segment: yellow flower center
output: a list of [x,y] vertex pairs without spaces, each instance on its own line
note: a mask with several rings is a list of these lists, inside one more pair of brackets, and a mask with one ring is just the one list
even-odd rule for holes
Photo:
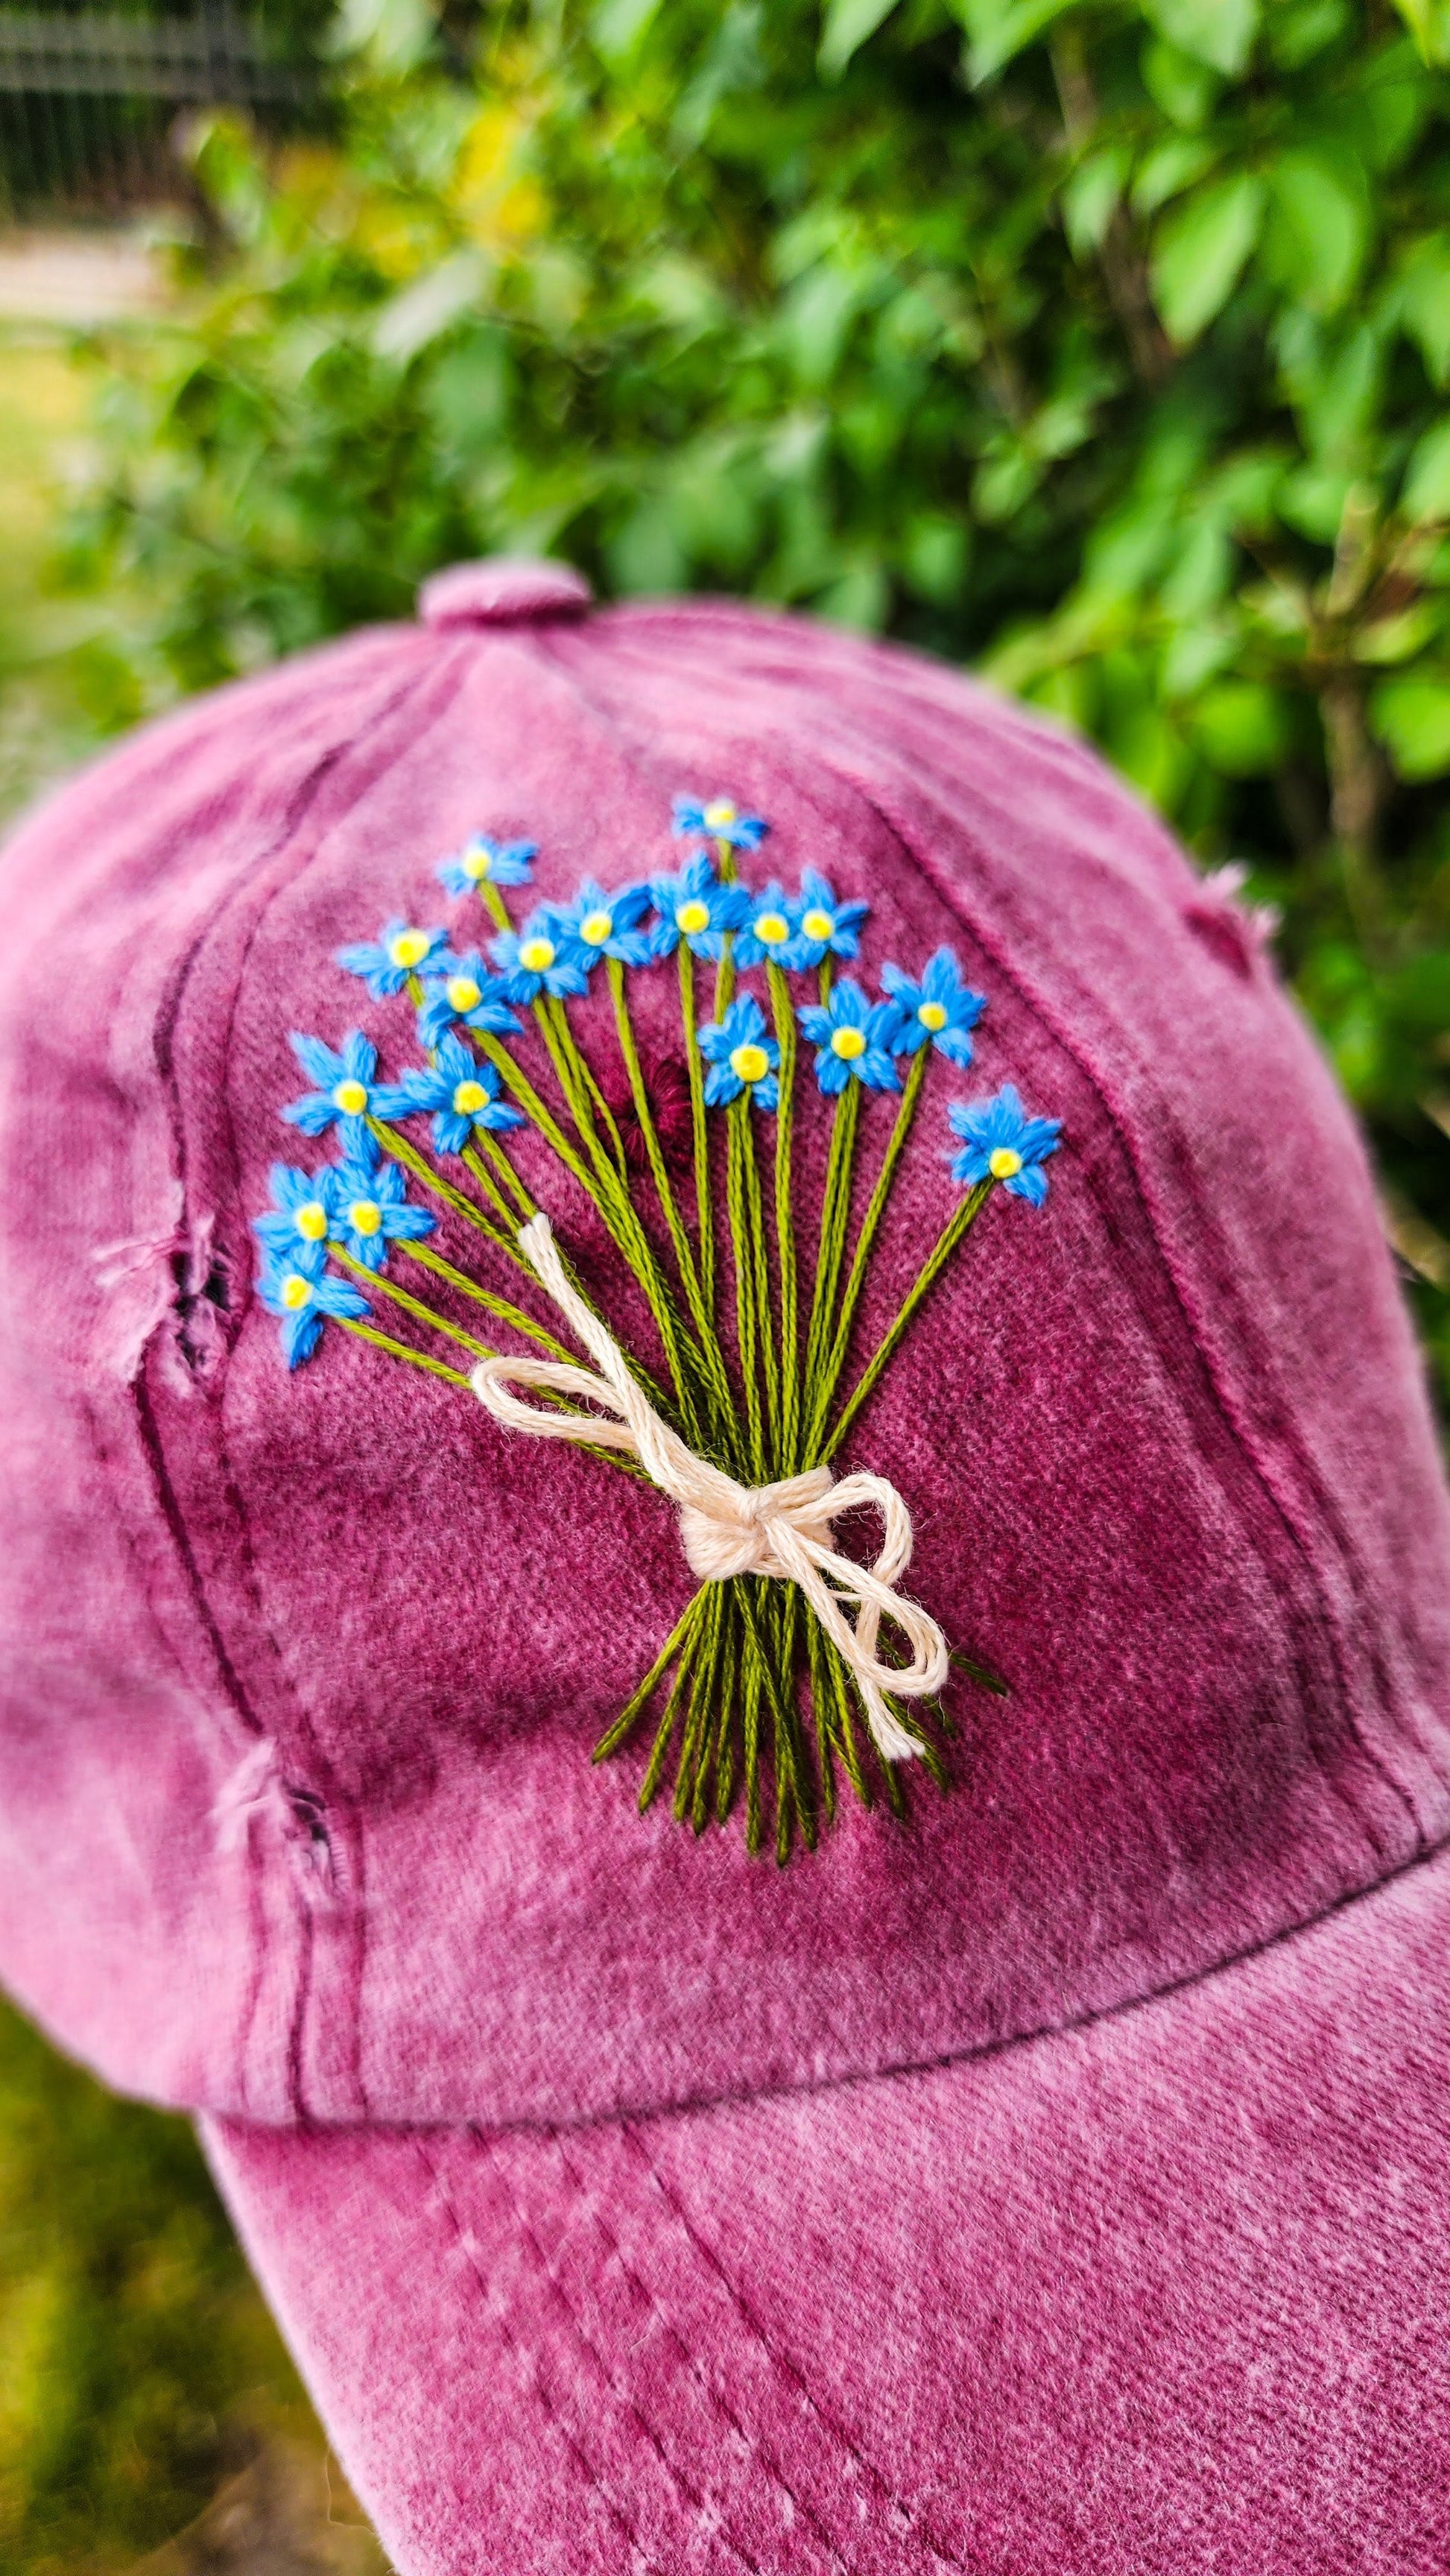
[[834,916],[823,909],[817,908],[805,913],[802,922],[802,931],[813,941],[825,941],[831,939],[835,926]]
[[449,979],[445,988],[450,1007],[460,1013],[465,1013],[475,1008],[482,998],[482,990],[477,981],[469,976],[461,975]]
[[853,1026],[843,1026],[834,1031],[830,1040],[832,1051],[841,1059],[848,1062],[857,1060],[865,1053],[867,1042],[865,1034],[860,1028]]
[[999,1147],[992,1152],[989,1159],[989,1172],[996,1181],[1005,1181],[1019,1173],[1023,1167],[1021,1154],[1014,1149],[1007,1147]]
[[929,1032],[936,1033],[942,1030],[947,1024],[947,1010],[940,1002],[927,1000],[920,1005],[917,1014],[919,1021]]
[[345,1115],[359,1116],[365,1112],[368,1104],[368,1094],[366,1086],[355,1078],[345,1078],[336,1087],[332,1095],[334,1104],[339,1111]]
[[465,1078],[456,1085],[452,1097],[453,1108],[456,1114],[472,1117],[482,1110],[487,1104],[489,1096],[484,1086],[476,1078]]
[[411,969],[420,963],[428,953],[430,942],[427,934],[411,927],[396,935],[389,944],[389,955],[392,963],[399,968]]
[[611,936],[613,927],[612,916],[608,911],[598,910],[586,915],[580,925],[580,936],[586,944],[596,947],[604,945]]
[[304,1307],[312,1300],[314,1293],[313,1283],[299,1273],[291,1273],[282,1282],[280,1296],[283,1307],[294,1312]]
[[708,904],[697,898],[688,900],[676,908],[675,918],[678,929],[686,935],[697,935],[709,929],[710,915]]
[[362,1199],[352,1203],[349,1211],[350,1223],[353,1231],[360,1236],[369,1237],[376,1235],[381,1228],[382,1218],[381,1209],[377,1202],[369,1199]]
[[732,1051],[729,1061],[732,1070],[742,1083],[753,1084],[763,1079],[769,1071],[769,1059],[761,1045],[747,1042],[738,1046]]
[[737,809],[730,800],[717,800],[705,808],[704,819],[707,828],[713,831],[723,830],[737,821]]
[[328,1219],[326,1210],[320,1201],[304,1202],[295,1210],[295,1224],[299,1235],[306,1241],[320,1241],[326,1236],[328,1229]]
[[491,866],[490,854],[485,848],[473,847],[465,851],[461,861],[462,871],[471,882],[478,883],[489,877]]
[[519,950],[520,963],[528,973],[542,974],[553,964],[556,953],[555,944],[544,936],[537,936],[524,941]]
[[764,912],[755,919],[753,926],[756,937],[763,946],[774,946],[785,943],[790,937],[790,925],[784,916],[777,912]]

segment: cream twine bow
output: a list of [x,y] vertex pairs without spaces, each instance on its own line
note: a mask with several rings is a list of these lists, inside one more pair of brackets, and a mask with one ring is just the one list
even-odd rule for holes
[[[949,1651],[936,1621],[893,1588],[912,1556],[912,1523],[904,1501],[888,1479],[862,1472],[835,1480],[825,1465],[762,1488],[746,1488],[692,1451],[655,1411],[631,1374],[610,1332],[569,1285],[546,1215],[538,1214],[519,1230],[518,1240],[551,1299],[598,1365],[599,1375],[572,1364],[501,1356],[484,1359],[470,1374],[474,1393],[500,1423],[536,1436],[617,1449],[637,1457],[655,1485],[678,1505],[681,1542],[690,1567],[703,1581],[753,1573],[796,1583],[857,1679],[876,1746],[888,1760],[909,1759],[921,1748],[893,1717],[884,1694],[907,1698],[935,1696],[948,1679]],[[874,1567],[864,1568],[830,1545],[836,1518],[863,1505],[878,1512],[884,1537]],[[544,1412],[511,1392],[513,1384],[548,1388],[599,1408],[585,1417]],[[875,1649],[883,1615],[911,1645],[911,1661],[901,1668],[881,1663]],[[842,1604],[856,1605],[854,1626],[843,1615]]]

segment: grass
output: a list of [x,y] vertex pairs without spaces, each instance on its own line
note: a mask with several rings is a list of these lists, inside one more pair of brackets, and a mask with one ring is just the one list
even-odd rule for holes
[[291,2445],[320,2460],[324,2447],[301,2386],[239,2251],[186,2120],[118,2099],[57,2055],[14,2011],[0,2003],[0,2532],[0,2561],[9,2576],[113,2576],[184,2529],[224,2484],[260,2458],[287,2456]]

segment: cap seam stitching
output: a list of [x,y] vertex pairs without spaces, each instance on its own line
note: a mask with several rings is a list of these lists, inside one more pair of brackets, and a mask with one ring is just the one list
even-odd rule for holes
[[509,2322],[499,2295],[478,2262],[444,2176],[417,2136],[412,2142],[445,2213],[486,2312],[493,2317],[512,2355],[525,2366],[527,2391],[541,2409],[629,2546],[653,2576],[665,2574],[648,2552],[624,2509],[616,2503],[572,2427],[566,2422],[545,2385],[539,2357]]
[[626,2280],[639,2292],[718,2418],[742,2439],[751,2457],[760,2459],[777,2490],[815,2532],[820,2543],[847,2576],[860,2576],[809,2501],[791,2487],[778,2463],[713,2384],[701,2356],[690,2350],[657,2292],[644,2281],[625,2254],[618,2237],[606,2223],[597,2199],[570,2161],[561,2136],[553,2140],[575,2199],[585,2210]]

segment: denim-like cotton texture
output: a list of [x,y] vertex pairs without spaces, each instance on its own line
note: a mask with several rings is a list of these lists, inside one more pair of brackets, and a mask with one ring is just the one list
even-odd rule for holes
[[[215,2159],[357,2479],[403,2569],[986,2568],[1431,2569],[1428,2500],[1450,2444],[1450,2379],[1431,2362],[1450,2148],[1436,2054],[1450,1813],[1450,1520],[1422,1378],[1351,1120],[1243,916],[1085,748],[922,660],[793,620],[705,602],[584,613],[576,588],[491,566],[436,587],[428,624],[369,633],[226,692],[141,735],[32,818],[6,851],[0,983],[0,1584],[0,1971],[51,2032],[116,2084],[205,2114]],[[841,899],[870,902],[862,964],[916,970],[945,941],[988,1003],[969,1072],[936,1066],[868,1291],[862,1348],[891,1313],[951,1204],[945,1104],[1011,1083],[1064,1130],[1043,1212],[996,1197],[840,1460],[891,1477],[917,1524],[911,1589],[1012,1694],[959,1693],[951,1795],[913,1780],[908,1826],[855,1809],[788,1871],[634,1809],[639,1753],[594,1770],[587,1755],[689,1596],[670,1506],[336,1336],[290,1381],[255,1286],[250,1234],[298,1081],[287,1032],[369,1030],[390,1070],[416,1054],[406,996],[374,1004],[331,960],[395,914],[473,929],[432,868],[473,832],[537,842],[540,897],[669,871],[671,798],[725,791],[773,824],[750,878],[821,869]],[[641,1349],[650,1332],[585,1203],[526,1138],[519,1160],[584,1272]],[[667,1089],[679,1041],[670,967],[636,982],[641,1043]],[[800,1203],[815,1205],[825,1122],[804,1111]],[[601,1066],[614,1044],[602,991],[581,1018]],[[868,1105],[865,1185],[892,1112]]]

